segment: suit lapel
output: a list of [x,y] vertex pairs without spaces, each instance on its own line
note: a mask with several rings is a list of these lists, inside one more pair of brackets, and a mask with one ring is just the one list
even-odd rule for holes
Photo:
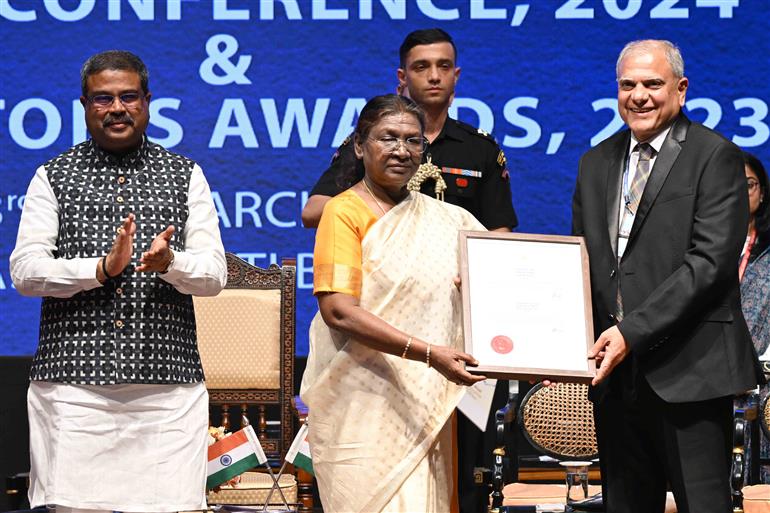
[[630,135],[630,131],[626,137],[621,137],[614,148],[611,151],[612,156],[608,163],[607,172],[606,201],[606,216],[608,223],[609,238],[612,249],[613,255],[617,256],[617,249],[619,222],[619,212],[621,189],[621,182],[624,171],[626,156],[628,149]]
[[674,123],[661,148],[647,182],[629,236],[629,245],[642,225],[656,198],[664,184],[682,148],[682,143],[685,141],[690,121],[681,113]]

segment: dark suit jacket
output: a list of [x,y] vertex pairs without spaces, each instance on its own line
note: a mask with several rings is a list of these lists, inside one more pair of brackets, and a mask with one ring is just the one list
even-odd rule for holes
[[618,326],[631,350],[627,361],[613,371],[607,387],[618,387],[624,373],[639,373],[662,399],[668,402],[698,401],[739,393],[755,387],[759,378],[757,357],[741,310],[737,267],[748,224],[748,202],[743,162],[738,148],[718,134],[680,115],[675,121],[658,155],[642,197],[622,261],[618,263],[616,253],[621,184],[631,133],[626,129],[586,153],[581,159],[573,204],[573,234],[585,236],[589,255],[595,332],[596,336],[616,323],[616,293],[619,279],[625,316]]

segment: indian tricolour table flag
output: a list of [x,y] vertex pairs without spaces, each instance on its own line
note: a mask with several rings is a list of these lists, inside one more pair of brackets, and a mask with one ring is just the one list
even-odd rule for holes
[[235,477],[252,468],[267,462],[267,458],[251,425],[216,442],[208,447],[207,482],[207,488],[211,489]]
[[308,427],[305,422],[301,427],[287,453],[285,459],[287,462],[308,472],[313,475],[312,459],[309,444],[307,439],[308,433]]

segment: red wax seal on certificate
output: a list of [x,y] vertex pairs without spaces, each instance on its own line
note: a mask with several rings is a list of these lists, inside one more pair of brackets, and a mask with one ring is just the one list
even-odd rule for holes
[[491,346],[493,350],[499,354],[505,354],[510,353],[513,349],[513,344],[512,340],[508,337],[503,335],[499,335],[492,338],[491,342]]

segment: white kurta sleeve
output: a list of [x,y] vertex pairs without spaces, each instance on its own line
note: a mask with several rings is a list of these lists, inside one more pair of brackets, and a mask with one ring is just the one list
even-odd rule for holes
[[219,221],[208,184],[200,167],[196,164],[191,175],[188,196],[188,218],[185,225],[184,234],[186,243],[184,252],[175,252],[174,261],[165,274],[159,276],[172,285],[181,293],[202,296],[214,296],[225,286],[227,275],[226,262],[219,229]]
[[96,278],[96,271],[99,257],[66,259],[56,257],[59,222],[59,205],[49,182],[46,169],[42,165],[37,170],[29,186],[22,211],[15,248],[10,257],[10,274],[15,287],[22,295],[33,296],[70,297],[79,292],[102,286]]

